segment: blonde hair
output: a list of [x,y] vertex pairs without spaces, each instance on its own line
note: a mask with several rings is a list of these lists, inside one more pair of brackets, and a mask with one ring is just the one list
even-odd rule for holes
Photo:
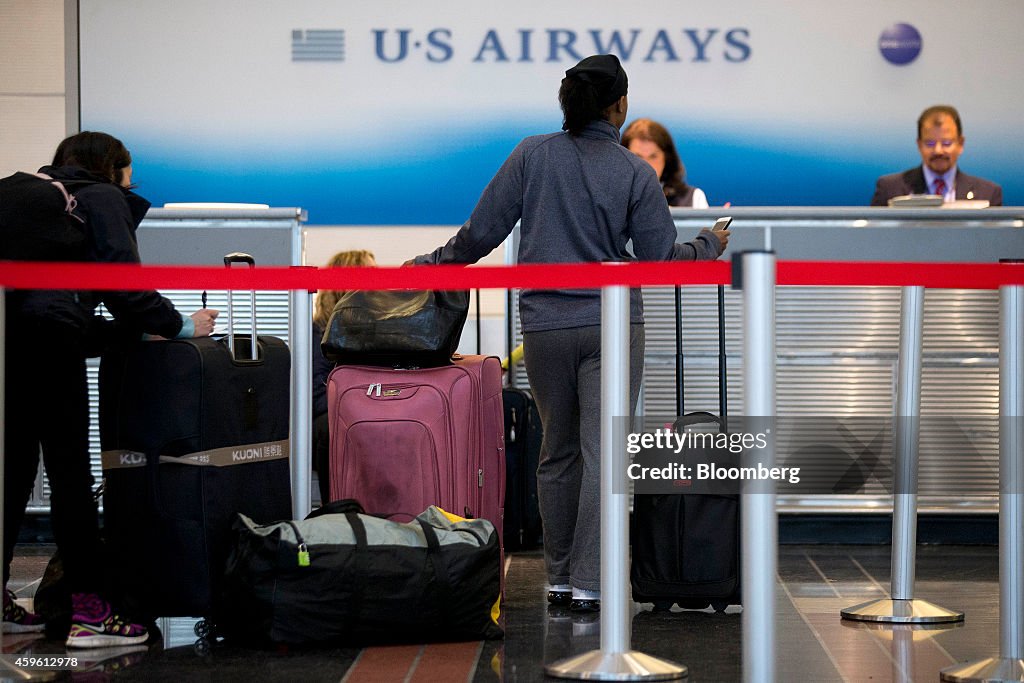
[[[314,310],[313,322],[325,329],[337,302],[345,290],[320,290],[317,295]],[[369,266],[375,265],[375,259],[373,253],[367,250],[351,250],[336,253],[327,263],[327,267],[346,267]]]

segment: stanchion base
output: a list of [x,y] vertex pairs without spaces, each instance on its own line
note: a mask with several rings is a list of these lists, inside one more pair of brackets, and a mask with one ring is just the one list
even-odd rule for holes
[[599,650],[594,650],[583,654],[557,661],[544,667],[545,674],[552,677],[585,680],[610,681],[654,681],[677,680],[688,676],[688,667],[635,651],[606,654]]
[[948,667],[940,672],[940,680],[959,683],[997,683],[1020,682],[1024,681],[1024,660],[1007,658],[990,658]]
[[841,618],[862,621],[901,623],[944,623],[961,621],[965,618],[963,612],[955,612],[933,604],[924,600],[916,599],[902,600],[886,598],[867,602],[841,610]]

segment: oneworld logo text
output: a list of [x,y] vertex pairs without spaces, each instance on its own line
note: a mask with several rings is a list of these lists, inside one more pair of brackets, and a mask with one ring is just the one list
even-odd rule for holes
[[879,48],[882,55],[888,62],[897,65],[905,65],[915,60],[921,52],[923,45],[922,37],[915,27],[906,23],[896,23],[884,30],[879,39]]

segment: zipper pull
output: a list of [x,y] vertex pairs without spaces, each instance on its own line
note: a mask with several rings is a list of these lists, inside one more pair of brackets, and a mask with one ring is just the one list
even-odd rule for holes
[[482,468],[478,470],[478,488],[483,488],[484,486],[484,472]]
[[376,387],[376,396],[381,397],[381,388],[382,386],[380,382],[375,384],[369,384],[366,394],[368,396],[374,396],[374,390]]

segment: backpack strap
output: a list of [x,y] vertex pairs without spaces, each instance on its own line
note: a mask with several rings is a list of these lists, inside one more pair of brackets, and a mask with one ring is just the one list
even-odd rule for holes
[[65,200],[65,210],[70,216],[77,205],[77,201],[73,195],[69,193],[63,183],[44,173],[34,173],[35,176],[48,181],[61,192]]

